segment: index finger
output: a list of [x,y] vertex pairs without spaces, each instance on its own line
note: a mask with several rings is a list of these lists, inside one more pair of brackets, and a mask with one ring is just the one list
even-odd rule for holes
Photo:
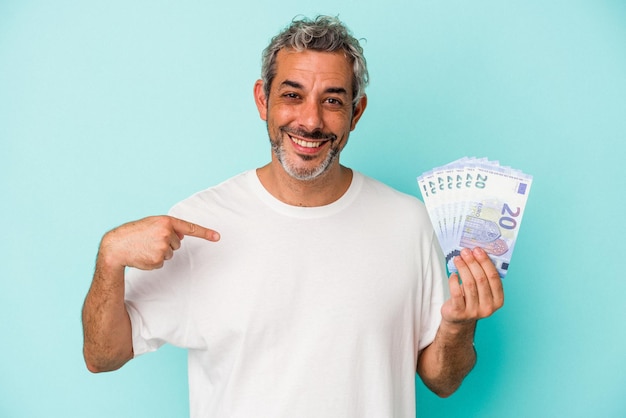
[[170,217],[172,221],[172,226],[175,232],[181,240],[185,236],[192,236],[204,239],[215,242],[219,240],[220,236],[218,232],[214,230],[174,217]]

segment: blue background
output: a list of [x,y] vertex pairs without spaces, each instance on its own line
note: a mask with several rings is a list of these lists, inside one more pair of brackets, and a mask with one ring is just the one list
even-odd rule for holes
[[626,134],[626,3],[619,1],[429,1],[425,0],[349,1],[323,0],[303,6],[285,0],[212,2],[204,1],[1,1],[0,6],[0,177],[2,237],[0,241],[0,417],[171,417],[188,415],[185,352],[171,346],[135,360],[117,372],[92,376],[82,364],[80,309],[89,285],[98,244],[103,232],[127,221],[167,211],[173,203],[246,169],[262,165],[271,158],[264,124],[258,117],[251,89],[260,72],[260,53],[272,36],[296,15],[334,14],[343,19],[363,42],[371,73],[369,106],[342,157],[344,163],[418,197],[415,177],[424,171],[463,156],[486,156],[534,175],[535,179],[509,275],[506,279],[506,305],[494,316],[481,322],[476,336],[479,364],[453,397],[441,401],[418,384],[418,414],[422,417],[626,417],[626,302],[626,282],[621,276],[623,254],[625,187],[623,168]]

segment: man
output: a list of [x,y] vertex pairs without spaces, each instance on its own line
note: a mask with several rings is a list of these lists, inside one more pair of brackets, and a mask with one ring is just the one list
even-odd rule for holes
[[415,372],[439,396],[450,396],[476,362],[473,340],[476,321],[490,315],[503,305],[502,281],[483,250],[464,250],[455,262],[460,272],[448,278],[450,298],[443,303],[444,264],[422,203],[340,164],[339,155],[366,108],[367,71],[360,44],[336,18],[322,17],[295,21],[271,41],[263,56],[262,79],[254,85],[254,96],[261,118],[266,121],[272,150],[271,162],[263,167],[248,171],[175,205],[169,216],[150,217],[120,226],[102,237],[93,281],[83,309],[85,361],[92,372],[115,370],[135,356],[154,350],[166,342],[188,349],[191,416],[199,417],[415,417]]

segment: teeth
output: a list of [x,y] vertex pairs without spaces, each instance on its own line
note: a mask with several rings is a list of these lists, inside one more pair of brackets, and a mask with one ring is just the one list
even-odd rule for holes
[[316,148],[321,146],[323,142],[312,142],[299,139],[291,137],[292,140],[297,144],[303,147],[312,148]]

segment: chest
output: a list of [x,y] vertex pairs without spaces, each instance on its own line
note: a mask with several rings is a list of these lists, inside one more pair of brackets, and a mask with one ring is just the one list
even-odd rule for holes
[[355,335],[387,332],[414,314],[416,295],[420,292],[422,266],[414,240],[401,228],[389,228],[394,223],[365,226],[340,223],[302,222],[295,220],[278,225],[254,221],[222,234],[222,241],[207,253],[194,255],[194,271],[193,312],[199,333],[208,340],[219,339],[227,335],[233,338],[289,338],[305,328],[310,335],[322,338],[338,335]]

